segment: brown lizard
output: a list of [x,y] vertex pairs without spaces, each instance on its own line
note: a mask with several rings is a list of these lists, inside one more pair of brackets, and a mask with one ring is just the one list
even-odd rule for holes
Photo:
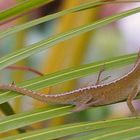
[[129,108],[133,115],[137,115],[137,113],[135,109],[132,104],[132,100],[135,98],[138,93],[139,89],[140,77],[140,51],[138,54],[138,58],[135,65],[130,72],[125,75],[119,79],[118,79],[106,84],[103,84],[93,85],[81,88],[71,91],[59,94],[51,94],[47,95],[42,93],[30,90],[27,89],[23,87],[19,87],[14,84],[15,83],[8,85],[0,85],[0,89],[7,90],[15,91],[31,97],[38,100],[42,102],[45,102],[51,104],[70,104],[75,105],[75,107],[73,111],[80,111],[86,109],[90,107],[105,105],[113,103],[120,101],[126,100],[127,98],[127,104]]

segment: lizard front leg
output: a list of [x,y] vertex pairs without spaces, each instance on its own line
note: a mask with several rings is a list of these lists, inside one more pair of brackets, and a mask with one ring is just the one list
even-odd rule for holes
[[133,99],[137,96],[138,92],[138,87],[136,86],[133,90],[133,92],[128,95],[127,101],[127,105],[130,110],[131,111],[133,116],[138,116],[138,114],[135,109],[132,103]]
[[[111,77],[109,76],[108,76],[103,79],[101,79],[101,76],[102,74],[105,70],[105,66],[103,65],[100,70],[98,74],[96,83],[91,85],[97,85],[102,84],[100,83],[108,79],[109,78]],[[87,83],[84,85],[88,85],[91,81]]]
[[98,75],[97,80],[95,84],[96,85],[98,85],[102,82],[108,79],[109,78],[111,77],[109,76],[108,76],[101,80],[101,75],[105,70],[105,65],[103,65],[100,70]]

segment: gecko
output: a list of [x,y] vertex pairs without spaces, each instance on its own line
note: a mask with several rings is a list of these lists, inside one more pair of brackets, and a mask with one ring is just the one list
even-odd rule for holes
[[70,104],[75,106],[75,108],[71,111],[74,112],[81,111],[86,109],[90,107],[94,107],[99,106],[110,104],[126,100],[128,108],[129,108],[133,115],[137,116],[138,115],[132,103],[133,100],[137,95],[140,89],[140,85],[139,87],[140,81],[140,50],[138,54],[137,60],[133,68],[125,75],[120,78],[106,84],[105,83],[101,84],[99,84],[100,73],[99,75],[97,85],[92,85],[81,88],[74,90],[58,94],[45,94],[40,92],[27,89],[26,88],[17,86],[15,83],[4,85],[0,85],[0,89],[5,90],[15,91],[25,95],[29,96],[42,102],[45,102],[49,104],[60,104],[65,105]]

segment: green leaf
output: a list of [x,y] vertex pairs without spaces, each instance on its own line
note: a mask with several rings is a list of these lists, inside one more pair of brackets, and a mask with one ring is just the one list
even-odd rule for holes
[[53,0],[44,0],[46,1],[42,0],[31,0],[27,1],[28,0],[24,1],[13,7],[0,12],[0,21],[7,19],[11,17],[12,17],[16,16],[20,14],[21,16],[21,14],[33,9],[45,4],[50,2]]
[[106,132],[106,128],[114,128],[118,131],[115,127],[122,128],[119,130],[123,131],[122,129],[124,128],[124,129],[128,128],[127,129],[134,127],[132,128],[139,128],[140,123],[140,119],[139,117],[137,118],[125,118],[121,119],[111,120],[96,122],[89,122],[83,123],[69,124],[56,127],[49,128],[27,133],[26,134],[22,134],[18,135],[3,139],[1,140],[7,140],[11,139],[18,140],[16,139],[28,140],[45,139],[49,140],[58,138],[70,135],[77,134],[83,132],[91,131],[91,133],[95,133],[96,136],[96,131],[101,130],[99,129],[104,129]]
[[[36,90],[42,89],[42,88],[55,85],[59,83],[61,83],[70,80],[82,77],[96,72],[99,71],[102,65],[105,65],[105,68],[108,69],[115,68],[124,65],[132,63],[136,58],[136,54],[131,54],[133,55],[127,55],[119,57],[112,59],[102,61],[93,63],[80,66],[76,68],[71,68],[57,72],[50,74],[45,75],[34,79],[23,82],[17,85],[25,87],[29,89]],[[21,94],[9,91],[0,94],[0,104],[8,101],[13,98],[15,98],[21,96]]]
[[92,140],[129,140],[134,138],[140,136],[140,126],[136,126],[134,127],[130,127],[126,129],[122,130],[119,130],[113,133],[106,134],[95,138],[89,139]]
[[140,12],[140,7],[133,9],[116,15],[114,16],[109,17],[98,21],[97,22],[86,25],[79,27],[78,27],[67,32],[56,35],[48,39],[45,39],[41,41],[24,48],[16,51],[5,56],[0,59],[0,69],[2,69],[9,65],[16,63],[16,62],[28,57],[34,54],[42,51],[58,43],[71,38],[81,34],[106,25],[110,23],[125,17],[135,13]]
[[69,106],[65,106],[63,107],[56,108],[50,109],[46,108],[46,107],[34,110],[35,111],[30,111],[22,113],[9,116],[5,117],[4,118],[0,120],[0,132],[4,132],[15,129],[21,127],[22,127],[38,122],[51,119],[52,118],[54,118],[70,114],[71,113],[70,111],[71,107]]
[[[99,0],[95,1],[94,1],[82,4],[73,8],[69,8],[69,9],[58,12],[57,13],[42,17],[31,21],[17,26],[17,25],[4,31],[0,32],[0,39],[7,36],[18,32],[29,28],[42,23],[48,21],[52,20],[65,15],[75,12],[77,12],[91,8],[93,8],[106,4],[113,3],[111,2],[102,2]],[[114,4],[118,2],[113,2]]]
[[119,126],[111,127],[107,127],[100,129],[99,129],[94,132],[92,130],[92,134],[90,130],[89,132],[83,134],[83,136],[81,133],[80,137],[76,135],[75,137],[69,138],[66,140],[90,140],[94,138],[96,139],[96,138],[109,133],[114,133],[114,132],[126,129],[131,126],[125,126],[127,125],[123,126]]
[[44,17],[39,18],[23,24],[10,28],[4,31],[1,31],[0,34],[0,39],[14,33],[17,33],[18,32],[29,28],[42,23],[48,21],[52,20],[57,18],[68,14],[74,12],[80,11],[86,9],[93,8],[101,5],[105,3],[106,2],[94,2],[96,1],[92,2],[86,3],[79,5],[81,6],[76,6],[76,7],[61,11],[54,14],[49,15]]
[[[9,103],[7,101],[6,103],[0,104],[0,109],[4,114],[9,116],[10,115],[16,114],[15,113],[13,109]],[[18,129],[16,130],[20,133],[26,132],[24,129]]]

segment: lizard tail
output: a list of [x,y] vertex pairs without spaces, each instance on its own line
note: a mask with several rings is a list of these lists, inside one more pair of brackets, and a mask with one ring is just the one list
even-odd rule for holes
[[13,91],[26,95],[42,102],[45,102],[49,104],[67,104],[67,102],[68,98],[64,96],[59,96],[59,94],[55,94],[55,95],[53,94],[49,95],[45,94],[35,91],[24,88],[25,87],[16,86],[14,82],[11,84],[6,84],[0,85],[0,89],[3,90],[8,90]]

